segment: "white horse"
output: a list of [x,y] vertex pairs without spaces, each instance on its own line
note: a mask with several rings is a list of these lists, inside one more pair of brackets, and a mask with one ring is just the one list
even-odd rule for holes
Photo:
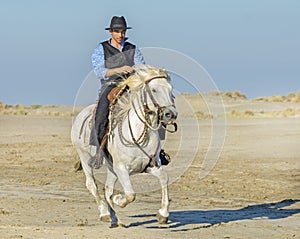
[[[119,85],[120,88],[129,87],[127,91],[122,93],[117,102],[112,104],[111,108],[109,130],[110,128],[107,144],[107,149],[112,157],[105,157],[105,163],[107,166],[107,176],[105,186],[105,195],[104,200],[100,197],[92,168],[87,164],[96,151],[95,146],[89,145],[90,137],[96,137],[95,129],[91,125],[95,105],[91,105],[85,108],[79,113],[74,122],[71,133],[71,137],[80,159],[86,178],[86,186],[95,198],[100,212],[100,219],[103,221],[111,221],[111,227],[121,226],[114,209],[114,205],[118,205],[122,208],[135,200],[136,194],[132,186],[130,179],[130,175],[141,173],[148,173],[154,175],[159,179],[162,190],[162,198],[161,207],[157,214],[159,223],[167,223],[169,214],[168,177],[161,164],[159,153],[161,149],[161,143],[158,130],[168,124],[173,124],[177,116],[169,75],[165,70],[147,65],[134,66],[134,73]],[[113,195],[114,185],[118,179],[124,191],[124,194]]]

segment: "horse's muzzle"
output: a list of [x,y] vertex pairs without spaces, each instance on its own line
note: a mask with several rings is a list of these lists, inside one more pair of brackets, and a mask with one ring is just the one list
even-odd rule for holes
[[165,107],[162,113],[162,121],[166,124],[167,124],[174,121],[175,120],[176,120],[178,114],[175,107],[173,106],[167,106],[169,107]]

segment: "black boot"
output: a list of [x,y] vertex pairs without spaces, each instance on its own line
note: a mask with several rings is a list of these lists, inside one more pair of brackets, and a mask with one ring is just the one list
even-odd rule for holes
[[[97,137],[99,144],[98,142],[97,150],[96,154],[90,159],[88,163],[90,167],[97,169],[98,169],[102,166],[105,155],[104,151],[106,147],[106,140],[107,136],[105,135],[106,131],[107,123],[108,120],[102,120],[105,122],[101,122],[99,129],[98,137]],[[105,142],[102,142],[103,141]]]
[[103,165],[103,153],[102,149],[99,148],[95,155],[89,160],[88,164],[91,168],[98,169]]

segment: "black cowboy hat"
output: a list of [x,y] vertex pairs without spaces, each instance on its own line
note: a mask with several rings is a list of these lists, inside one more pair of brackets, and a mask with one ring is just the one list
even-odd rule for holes
[[116,29],[131,29],[131,27],[127,27],[126,21],[124,17],[122,15],[121,17],[113,16],[111,20],[110,27],[105,28],[105,30]]

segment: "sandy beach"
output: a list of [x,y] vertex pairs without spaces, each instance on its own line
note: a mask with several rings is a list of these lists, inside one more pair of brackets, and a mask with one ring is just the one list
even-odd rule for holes
[[[0,115],[0,165],[2,170],[0,176],[0,238],[15,238],[119,238],[137,239],[164,238],[244,238],[268,238],[277,239],[300,238],[300,103],[287,101],[246,100],[242,98],[223,97],[224,107],[227,117],[220,115],[209,115],[209,100],[214,103],[214,97],[207,98],[205,104],[196,96],[184,96],[192,107],[196,116],[186,111],[182,99],[178,98],[180,128],[178,134],[168,134],[165,148],[174,159],[166,168],[170,175],[171,183],[169,189],[171,201],[169,223],[161,226],[156,220],[156,213],[160,206],[161,194],[156,180],[144,175],[133,176],[134,185],[137,190],[137,200],[123,209],[116,208],[119,216],[125,227],[110,229],[108,223],[100,222],[97,208],[93,198],[85,187],[85,178],[82,171],[74,171],[75,154],[70,139],[72,120],[71,114],[53,113],[46,114],[40,113],[17,114],[9,113]],[[221,135],[225,141],[216,164],[206,177],[200,179],[200,174],[208,149],[211,145],[212,125],[212,117],[217,125],[224,125],[227,131]],[[60,112],[73,111],[66,106],[54,110]],[[199,142],[198,147],[190,148],[195,142]],[[101,173],[99,173],[99,186],[101,189]],[[153,185],[145,186],[150,179]]]

